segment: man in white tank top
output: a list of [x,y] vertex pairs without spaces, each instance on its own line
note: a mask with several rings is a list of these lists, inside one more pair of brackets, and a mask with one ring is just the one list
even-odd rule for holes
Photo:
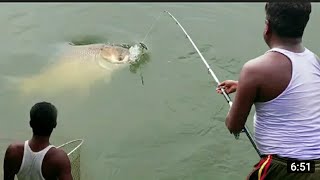
[[14,180],[15,175],[17,175],[18,180],[42,180],[47,179],[72,180],[71,169],[70,162],[67,155],[63,150],[55,148],[49,141],[51,134],[57,123],[57,109],[51,103],[41,102],[33,106],[30,111],[30,121],[29,123],[33,131],[33,135],[31,139],[26,141],[23,143],[16,143],[9,145],[6,151],[4,161],[4,180]]
[[[266,17],[264,34],[264,39],[266,43],[270,48],[266,53],[246,63],[243,67],[240,73],[240,77],[238,81],[227,80],[221,83],[217,88],[217,92],[221,93],[221,88],[225,89],[228,94],[237,91],[233,104],[226,118],[226,125],[231,133],[238,133],[243,129],[252,106],[255,105],[256,111],[254,122],[254,139],[259,150],[263,155],[248,177],[248,179],[264,179],[281,180],[288,179],[293,180],[300,179],[307,180],[311,179],[313,180],[320,179],[320,76],[320,66],[319,59],[309,50],[302,45],[302,37],[311,12],[311,3],[305,1],[277,2],[268,2],[265,7]],[[300,173],[303,171],[311,171],[315,169],[315,173]],[[310,164],[307,160],[315,162],[315,168]],[[293,164],[292,161],[300,160]],[[290,172],[295,170],[295,174]]]

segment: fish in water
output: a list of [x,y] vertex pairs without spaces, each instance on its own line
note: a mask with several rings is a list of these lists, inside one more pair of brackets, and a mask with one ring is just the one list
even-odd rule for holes
[[51,96],[66,91],[83,93],[87,93],[94,84],[101,79],[105,79],[106,82],[109,82],[113,73],[120,69],[138,61],[140,56],[148,49],[143,43],[132,45],[128,45],[100,44],[78,45],[69,44],[67,47],[63,48],[64,52],[55,58],[53,64],[36,74],[23,78],[18,81],[18,89],[23,96],[33,94]]

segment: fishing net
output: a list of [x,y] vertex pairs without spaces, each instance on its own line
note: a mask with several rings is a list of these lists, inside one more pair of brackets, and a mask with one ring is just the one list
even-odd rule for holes
[[74,180],[80,180],[81,175],[80,166],[80,152],[83,141],[82,139],[75,139],[77,140],[73,140],[59,146],[56,148],[60,148],[66,152],[70,160],[71,166],[71,172]]

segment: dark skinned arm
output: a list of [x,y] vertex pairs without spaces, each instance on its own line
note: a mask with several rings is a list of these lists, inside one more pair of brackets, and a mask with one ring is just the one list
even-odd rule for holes
[[14,145],[10,145],[7,149],[5,154],[3,168],[4,176],[4,180],[14,180],[14,179],[16,172],[18,162],[17,161],[15,157],[15,147]]
[[58,179],[61,180],[72,180],[73,178],[71,174],[71,164],[69,159],[67,155],[64,151],[60,150],[58,150],[58,154],[57,152],[56,157],[58,160],[57,165],[58,163],[57,175],[58,173]]
[[255,100],[258,86],[258,78],[257,71],[253,63],[249,61],[249,62],[244,65],[240,73],[240,77],[238,82],[237,91],[233,104],[226,118],[226,125],[230,132],[234,134],[237,133],[241,132],[241,131],[244,127],[252,106]]

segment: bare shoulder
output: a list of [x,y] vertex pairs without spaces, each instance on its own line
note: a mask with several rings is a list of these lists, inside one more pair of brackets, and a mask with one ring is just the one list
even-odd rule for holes
[[57,148],[52,148],[48,151],[47,155],[50,160],[55,164],[59,165],[60,164],[64,164],[69,162],[69,159],[66,152],[61,149]]
[[24,149],[24,143],[13,143],[9,145],[6,150],[4,160],[4,167],[5,175],[11,174],[12,175],[16,174],[19,170],[22,162]]
[[47,152],[43,165],[44,169],[46,169],[44,175],[48,177],[58,177],[58,179],[65,180],[67,180],[72,179],[71,172],[71,164],[69,159],[66,153],[62,149],[56,148],[52,148]]
[[277,52],[272,52],[271,50],[271,52],[264,54],[248,62],[249,64],[249,62],[256,65],[258,67],[272,65],[272,63],[278,62],[282,62],[278,60],[288,60],[288,57],[285,55],[281,53]]
[[257,71],[256,72],[258,76],[259,74],[264,77],[272,74],[279,71],[280,75],[282,71],[283,73],[283,70],[291,67],[291,63],[287,56],[284,55],[278,52],[270,52],[247,62],[246,64],[246,68]]
[[71,169],[71,164],[67,154],[66,153],[66,152],[61,149],[57,148],[51,148],[48,152],[46,156],[48,157],[46,157],[49,162],[48,164],[53,165],[51,166],[55,167],[56,171],[58,174],[63,171]]
[[24,148],[24,143],[16,142],[18,143],[13,143],[8,146],[6,152],[6,158],[14,158],[21,154],[24,154],[20,152],[23,152]]
[[271,53],[264,54],[260,56],[250,60],[244,64],[244,65],[241,71],[245,74],[250,75],[250,76],[254,74],[254,78],[258,79],[262,78],[263,80],[267,74],[275,68],[275,63],[279,62],[277,60],[277,59],[285,57],[282,55],[278,53],[270,52]]
[[253,59],[252,59],[245,63],[243,67],[244,69],[253,70],[258,70],[262,68],[265,64],[265,59],[269,58],[266,55],[265,53],[264,55],[262,55]]
[[250,78],[254,78],[255,79],[259,78],[262,73],[261,73],[265,66],[264,59],[266,58],[263,56],[259,56],[259,57],[252,59],[245,63],[242,68],[240,74],[243,76],[250,76]]

